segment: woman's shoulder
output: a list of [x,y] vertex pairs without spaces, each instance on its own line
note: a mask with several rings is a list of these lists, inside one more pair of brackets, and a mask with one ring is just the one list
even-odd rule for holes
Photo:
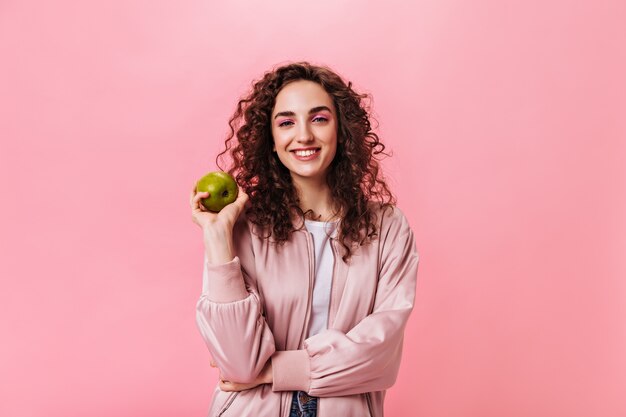
[[379,234],[380,238],[379,244],[383,248],[383,251],[389,254],[398,253],[403,253],[410,250],[416,253],[417,249],[414,232],[409,223],[408,219],[403,211],[398,206],[394,205],[387,206],[378,203],[373,207],[380,216],[378,220],[380,230]]
[[[375,217],[374,219],[381,236],[388,234],[390,231],[409,227],[408,221],[403,211],[397,205],[389,204],[385,204],[379,201],[370,200],[368,203],[368,208]],[[268,230],[261,228],[251,221],[244,208],[237,219],[233,228],[233,236],[247,240],[259,240],[268,239],[273,242],[272,236],[268,236]]]
[[408,223],[407,219],[404,213],[397,205],[384,203],[379,201],[368,201],[369,209],[377,216],[377,222],[381,228],[387,228],[396,225],[407,225]]

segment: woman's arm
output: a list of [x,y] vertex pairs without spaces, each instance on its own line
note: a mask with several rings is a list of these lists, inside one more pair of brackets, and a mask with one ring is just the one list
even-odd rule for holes
[[[264,318],[262,305],[255,281],[251,278],[256,276],[250,236],[246,221],[240,214],[243,210],[243,204],[248,200],[245,195],[216,215],[224,218],[216,218],[214,214],[201,211],[197,205],[198,195],[194,198],[192,193],[192,205],[194,220],[203,228],[205,247],[202,292],[196,305],[196,324],[216,364],[220,369],[223,379],[245,383],[253,382],[261,372],[275,350],[274,337]],[[225,219],[229,213],[231,218]]]
[[205,264],[205,275],[208,279],[207,290],[202,293],[196,305],[196,320],[197,326],[224,380],[246,383],[253,382],[260,373],[275,350],[274,336],[265,320],[258,292],[241,264],[240,258],[236,256],[231,262],[218,265]]
[[[266,363],[266,364],[261,372],[254,381],[247,383],[241,383],[232,381],[224,380],[220,373],[220,380],[218,385],[221,391],[229,392],[232,391],[241,391],[250,389],[263,384],[271,384],[273,380],[272,377],[272,373],[271,360]],[[214,362],[210,362],[212,367],[218,367]]]
[[406,219],[398,210],[397,217],[383,238],[382,262],[373,312],[346,333],[333,329],[323,331],[305,340],[304,349],[291,351],[277,351],[272,357],[273,391],[302,390],[319,397],[347,395],[387,389],[394,384],[400,364],[405,326],[414,304],[418,263],[418,255],[413,234]]

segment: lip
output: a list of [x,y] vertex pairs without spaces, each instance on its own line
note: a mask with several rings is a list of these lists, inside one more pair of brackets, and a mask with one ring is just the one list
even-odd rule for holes
[[299,148],[290,150],[290,152],[300,151],[311,150],[318,150],[322,148],[318,147],[306,147],[304,148]]

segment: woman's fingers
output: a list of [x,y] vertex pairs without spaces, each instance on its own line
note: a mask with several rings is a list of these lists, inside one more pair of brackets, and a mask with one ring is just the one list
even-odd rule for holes
[[195,196],[197,191],[196,188],[196,184],[194,184],[190,194],[190,204],[193,205],[193,201],[194,197]]
[[238,211],[241,212],[246,203],[249,199],[249,197],[241,187],[239,187],[237,199],[232,203],[237,205],[238,207]]
[[238,186],[239,190],[238,191],[238,196],[237,200],[241,199],[245,201],[244,202],[248,200],[250,198],[241,186]]
[[[219,376],[219,380],[220,386],[225,387],[230,386],[233,384],[229,381],[225,380],[220,372]],[[214,368],[217,368],[217,365],[213,359],[210,359],[210,366]]]
[[207,198],[209,197],[210,193],[206,192],[195,193],[195,196],[193,192],[190,198],[190,202],[191,208],[195,211],[199,210],[200,211],[204,211],[204,207],[200,204],[199,203],[200,199]]
[[[230,387],[231,383],[228,381],[224,380],[222,375],[220,371],[219,380],[219,384],[221,389],[222,387],[222,390],[226,390]],[[213,359],[210,359],[210,366],[214,368],[217,368],[217,365]]]

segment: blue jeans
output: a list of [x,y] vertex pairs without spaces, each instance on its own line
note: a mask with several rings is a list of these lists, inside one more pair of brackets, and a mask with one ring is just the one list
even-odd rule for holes
[[309,396],[306,392],[302,391],[294,391],[293,394],[290,413],[289,417],[317,417],[317,404],[318,400],[317,397],[313,397]]

